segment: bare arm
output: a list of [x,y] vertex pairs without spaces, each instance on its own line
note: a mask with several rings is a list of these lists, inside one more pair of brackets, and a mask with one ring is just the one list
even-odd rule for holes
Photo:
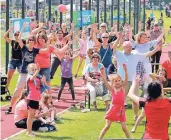
[[96,47],[99,48],[100,48],[101,44],[98,40],[96,36],[97,30],[97,26],[94,24],[92,25],[93,31],[92,30],[93,34],[92,36],[94,37],[92,38],[94,42]]
[[9,29],[8,30],[4,35],[3,38],[9,43],[11,43],[13,41],[8,37],[9,33],[14,29],[12,27]]
[[69,40],[72,35],[73,35],[74,27],[74,23],[71,23],[71,28],[70,32],[66,37],[65,35],[64,39]]
[[128,83],[128,73],[127,69],[126,64],[123,64],[124,71],[125,77],[123,84],[123,87],[126,87]]
[[33,81],[34,79],[38,74],[40,70],[40,68],[38,64],[37,65],[37,69],[35,73],[30,77],[30,80]]
[[112,48],[115,52],[118,47],[119,43],[122,38],[122,33],[120,32],[116,41],[113,42]]
[[156,53],[158,51],[162,49],[160,47],[156,47],[156,48],[151,51],[150,51],[146,53],[145,52],[146,57],[149,57]]
[[157,38],[157,42],[160,42],[163,38],[165,34],[165,29],[163,27],[161,35]]
[[20,48],[23,48],[24,45],[21,38],[23,32],[26,26],[26,23],[24,23],[22,28],[20,32],[18,37],[18,41]]
[[[107,81],[105,76],[105,74],[102,74],[102,78],[105,85],[108,88],[108,90],[110,90],[112,92],[113,91],[113,87]],[[104,69],[103,70],[101,70],[101,73],[103,73],[102,71],[104,71]],[[104,72],[105,73],[105,72]]]

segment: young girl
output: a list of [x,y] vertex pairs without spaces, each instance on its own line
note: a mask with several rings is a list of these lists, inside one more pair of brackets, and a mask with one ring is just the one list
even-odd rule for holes
[[125,98],[124,87],[126,86],[128,78],[127,69],[125,63],[123,66],[125,73],[125,80],[123,83],[121,78],[118,74],[114,74],[112,78],[111,76],[111,84],[113,85],[109,85],[105,77],[102,77],[106,86],[111,92],[110,92],[112,95],[112,104],[109,110],[106,114],[105,118],[106,120],[106,124],[102,131],[101,132],[100,137],[99,135],[99,140],[102,140],[103,137],[107,131],[110,127],[113,121],[114,122],[120,122],[121,126],[122,126],[122,130],[123,130],[127,138],[130,138],[130,135],[125,122],[126,122],[126,118],[125,114],[124,103]]
[[27,128],[27,132],[28,130],[27,134],[30,136],[35,136],[32,132],[32,127],[33,119],[35,118],[36,110],[39,109],[40,94],[41,90],[40,91],[41,85],[42,83],[46,84],[46,81],[43,77],[42,80],[37,77],[38,74],[40,70],[39,66],[33,63],[32,63],[28,65],[28,73],[27,86],[28,95],[27,100],[28,111]]
[[[163,68],[159,68],[157,72],[157,74],[152,73],[151,72],[150,77],[152,81],[157,81],[161,84],[163,88],[167,86],[167,73],[165,69]],[[135,124],[131,131],[133,134],[135,132],[138,126],[145,116],[144,110],[142,107],[142,111],[140,115],[137,119]],[[143,91],[145,92],[145,97],[144,95],[145,99],[148,95],[146,94],[148,94],[147,91]],[[163,90],[163,94],[164,96],[164,92]],[[147,84],[146,88],[148,86]],[[149,83],[151,82],[150,80]]]
[[81,65],[83,61],[84,59],[85,61],[87,49],[87,36],[85,31],[84,30],[81,34],[81,38],[78,38],[79,34],[78,33],[77,39],[79,43],[79,48],[80,52],[79,57],[80,55],[79,59],[79,63],[78,66],[76,70],[75,78],[77,78],[79,69],[80,69]]
[[39,118],[40,120],[46,124],[56,125],[55,124],[54,119],[55,121],[56,110],[53,106],[52,101],[52,96],[49,94],[43,93],[42,100],[40,104],[40,109],[42,113],[49,111],[49,113],[43,118],[44,117]]
[[59,58],[61,62],[61,70],[62,74],[61,81],[61,87],[60,87],[57,99],[57,101],[59,101],[64,87],[66,83],[66,81],[69,85],[69,89],[71,90],[72,98],[75,102],[75,96],[73,83],[72,72],[72,67],[73,61],[79,56],[77,55],[73,57],[71,57],[71,53],[70,51],[66,51],[65,54],[66,55],[62,58],[59,57]]

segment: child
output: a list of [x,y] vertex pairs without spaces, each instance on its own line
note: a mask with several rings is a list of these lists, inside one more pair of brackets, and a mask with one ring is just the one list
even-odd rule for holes
[[33,120],[35,117],[36,110],[39,109],[40,94],[41,90],[41,85],[43,81],[44,84],[46,80],[43,77],[42,80],[39,78],[37,76],[40,70],[39,66],[33,63],[32,63],[28,65],[28,73],[27,86],[28,95],[27,100],[28,111],[27,128],[27,135],[31,136],[35,136],[32,132],[32,126]]
[[118,74],[114,74],[112,78],[111,76],[111,84],[113,85],[109,85],[105,77],[102,77],[104,81],[105,86],[111,91],[112,97],[112,104],[109,110],[106,114],[105,118],[106,120],[106,124],[102,131],[101,132],[100,137],[99,135],[99,140],[102,140],[103,137],[107,131],[110,127],[113,121],[114,122],[120,122],[121,126],[122,126],[122,130],[123,130],[127,138],[130,138],[130,135],[125,122],[126,122],[126,118],[125,114],[124,103],[125,98],[124,87],[126,86],[128,78],[128,75],[126,66],[124,63],[123,67],[125,72],[125,80],[123,83],[121,78]]
[[54,120],[55,120],[56,111],[54,107],[53,108],[52,100],[52,96],[49,94],[43,93],[42,100],[40,104],[40,109],[42,113],[49,111],[49,112],[45,117],[44,119],[43,117],[39,118],[39,119],[46,124],[56,125],[55,124]]
[[66,55],[62,58],[59,57],[59,58],[61,62],[61,70],[62,74],[61,81],[61,86],[59,90],[58,96],[56,101],[58,102],[59,101],[64,87],[66,83],[66,81],[69,85],[69,89],[71,90],[72,98],[74,101],[75,103],[75,96],[73,84],[72,71],[72,67],[73,61],[79,56],[77,55],[73,57],[71,57],[71,53],[70,51],[66,51],[65,54]]
[[[149,75],[152,81],[157,81],[163,86],[161,87],[166,87],[167,85],[167,73],[165,69],[163,68],[159,68],[157,72],[157,74],[153,74],[153,73]],[[135,132],[138,126],[142,120],[145,116],[144,110],[143,107],[140,115],[137,119],[135,124],[131,131],[133,134]],[[145,95],[145,97],[146,99],[147,95]],[[151,82],[150,80],[149,83]],[[147,84],[146,87],[148,86]],[[164,93],[163,94],[164,96]]]
[[[79,55],[80,57],[78,66],[76,70],[75,78],[77,78],[79,69],[80,69],[81,65],[83,61],[84,59],[85,61],[87,48],[87,44],[88,40],[87,42],[88,39],[86,33],[86,31],[83,31],[81,34],[81,38],[78,38],[77,36],[78,43],[79,41],[79,46],[80,54]],[[78,35],[79,37],[79,34]]]

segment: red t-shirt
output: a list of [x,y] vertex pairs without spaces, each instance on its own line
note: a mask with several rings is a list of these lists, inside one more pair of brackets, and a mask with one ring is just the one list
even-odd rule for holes
[[40,97],[41,91],[40,86],[41,88],[41,80],[39,78],[35,77],[34,80],[30,80],[29,76],[27,82],[28,95],[27,99],[35,101],[40,101]]
[[166,70],[167,71],[167,75],[168,79],[171,79],[171,61],[167,60],[162,64],[162,68],[163,66]]
[[[51,54],[54,50],[55,49],[54,46],[50,46],[49,49],[49,51],[44,53],[39,53],[37,56],[36,54],[35,63],[38,63],[41,69],[42,68],[50,68],[51,64],[50,62],[50,58]],[[36,48],[40,48],[41,50],[41,46],[39,45],[37,45]]]
[[[171,101],[170,101],[166,98],[161,98],[163,99],[158,99],[153,101],[147,102],[145,102],[144,107],[144,109],[146,117],[146,122],[147,120],[145,131],[143,138],[146,139],[155,139],[168,140],[169,138],[168,130],[168,126],[171,114]],[[142,104],[141,102],[140,106]]]

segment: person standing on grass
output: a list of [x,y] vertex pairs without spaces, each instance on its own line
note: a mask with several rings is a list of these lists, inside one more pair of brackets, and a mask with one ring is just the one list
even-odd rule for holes
[[106,86],[110,91],[112,98],[112,104],[110,108],[106,114],[105,118],[106,120],[106,124],[102,131],[101,132],[98,140],[102,140],[103,137],[110,127],[113,121],[114,122],[118,122],[120,123],[125,134],[127,138],[130,138],[130,135],[126,125],[126,120],[125,109],[124,105],[125,97],[124,89],[127,84],[128,80],[128,74],[127,69],[125,64],[123,64],[123,68],[125,73],[125,79],[123,83],[121,77],[117,74],[113,74],[113,76],[111,76],[111,85],[106,81],[106,77],[102,77],[103,81]]
[[[55,45],[56,48],[61,49],[67,44],[71,37],[73,33],[74,28],[74,24],[72,22],[71,27],[71,29],[69,34],[67,34],[67,35],[63,33],[63,30],[59,29],[57,32],[57,37]],[[61,63],[58,57],[55,56],[51,66],[50,77],[50,79],[54,79],[53,78],[58,67]],[[59,57],[61,57],[60,55]]]
[[[20,72],[22,64],[22,54],[21,49],[18,42],[18,37],[20,32],[18,31],[14,33],[14,37],[15,39],[13,40],[8,37],[8,35],[13,29],[13,27],[11,27],[4,35],[4,37],[5,41],[6,41],[11,44],[12,47],[11,52],[11,59],[8,65],[7,79],[7,83],[6,86],[8,90],[8,87],[12,78],[13,75],[16,69],[18,69],[18,72]],[[24,40],[22,40],[25,45],[26,43],[26,41]]]
[[169,122],[171,115],[171,98],[169,99],[163,96],[162,91],[162,87],[160,83],[155,81],[150,83],[147,88],[147,91],[148,95],[146,99],[141,98],[135,95],[136,89],[139,85],[140,78],[139,77],[135,77],[133,80],[133,83],[129,91],[128,96],[135,104],[139,105],[144,108],[145,116],[146,114],[146,119],[145,132],[143,136],[143,139],[154,139],[169,140],[169,135],[168,130],[169,126]]
[[56,101],[58,102],[59,101],[63,90],[66,83],[70,84],[69,85],[69,89],[71,90],[72,98],[72,99],[75,103],[75,97],[74,88],[72,75],[72,71],[73,61],[80,55],[77,55],[73,57],[71,57],[71,51],[66,51],[65,54],[66,55],[62,58],[59,57],[59,58],[61,62],[61,74],[62,72],[61,81],[61,86],[59,90],[58,96]]

